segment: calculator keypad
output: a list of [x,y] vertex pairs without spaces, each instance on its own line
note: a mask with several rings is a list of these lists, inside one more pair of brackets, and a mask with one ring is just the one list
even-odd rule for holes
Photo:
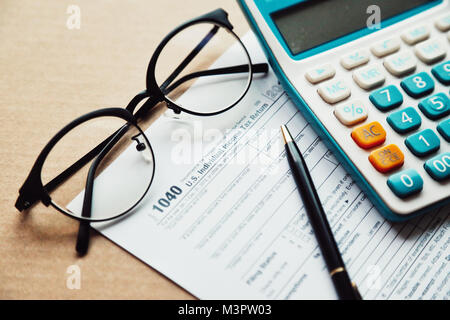
[[443,121],[437,126],[437,130],[441,135],[447,142],[450,142],[450,118],[448,119]]
[[404,154],[396,144],[392,144],[387,146],[382,147],[372,152],[369,157],[369,160],[375,168],[377,170],[382,173],[390,172],[399,168],[404,164]]
[[436,78],[438,81],[445,85],[449,85],[450,83],[450,60],[438,65],[432,69],[432,73]]
[[344,80],[337,79],[335,80],[331,80],[320,85],[318,91],[319,95],[323,98],[323,100],[330,104],[333,104],[339,102],[348,98],[351,94],[350,88],[347,85]]
[[363,149],[369,149],[373,147],[378,146],[384,143],[386,139],[386,132],[382,126],[379,122],[373,122],[356,128],[352,131],[351,136],[356,143]]
[[390,188],[398,197],[403,198],[410,196],[419,192],[423,189],[423,180],[419,173],[414,169],[408,169],[390,176],[387,183]]
[[430,34],[430,32],[427,26],[418,26],[405,31],[401,36],[404,42],[410,45],[413,45],[429,38]]
[[306,79],[310,82],[310,83],[315,84],[334,77],[334,76],[336,72],[332,65],[331,64],[327,64],[310,70],[305,74]]
[[432,39],[423,42],[417,45],[414,50],[417,57],[425,63],[432,64],[444,58],[446,54],[445,45],[438,40]]
[[425,162],[424,168],[430,175],[434,179],[438,181],[442,181],[450,178],[450,152],[447,152],[436,156]]
[[419,103],[419,108],[429,119],[434,120],[440,119],[450,114],[450,100],[445,93],[439,93],[425,99]]
[[361,101],[350,101],[350,102],[342,104],[336,107],[335,111],[335,115],[339,120],[343,124],[347,126],[351,126],[356,124],[362,122],[367,119],[368,113],[366,109]]
[[370,55],[368,51],[366,50],[360,50],[355,52],[354,52],[342,57],[341,60],[341,64],[345,69],[350,70],[362,65],[368,63],[370,59]]
[[[426,25],[419,25],[401,32],[400,37],[392,36],[341,56],[336,70],[330,65],[322,70],[334,70],[321,77],[306,74],[306,78],[312,84],[328,80],[318,86],[318,94],[326,103],[334,105],[334,115],[340,124],[350,128],[351,139],[355,145],[367,152],[367,159],[373,169],[386,176],[387,189],[401,199],[419,195],[432,179],[441,183],[450,178],[450,154],[447,147],[450,140],[450,108],[449,89],[441,87],[450,85],[450,60],[444,60],[448,52],[450,37],[450,13],[433,21],[436,29],[432,30]],[[355,84],[345,83],[349,77],[330,80],[337,72],[351,72]],[[383,122],[379,115],[384,114],[388,126],[385,131]],[[421,161],[423,167],[412,167],[411,158],[414,166]],[[347,100],[351,95],[351,90],[355,92],[355,98]],[[371,119],[371,107],[377,115]],[[367,100],[361,97],[366,93]],[[352,85],[360,88],[350,89]]]
[[450,29],[450,14],[448,14],[438,19],[435,23],[436,28],[443,32],[449,31]]
[[370,66],[364,67],[359,69],[353,73],[353,78],[356,83],[362,88],[366,90],[370,90],[379,86],[383,84],[386,78],[383,70],[377,66],[373,65],[368,65]]
[[413,54],[407,51],[403,51],[405,52],[400,52],[389,57],[384,60],[384,67],[393,75],[399,77],[411,73],[416,69],[417,65],[417,60]]
[[419,98],[427,95],[433,91],[435,86],[432,78],[425,72],[421,72],[407,78],[401,82],[401,86],[405,91],[408,95],[414,98]]
[[380,58],[396,52],[400,49],[401,44],[399,39],[397,38],[391,38],[377,43],[371,47],[371,52],[376,56]]
[[401,93],[397,88],[397,87],[393,85],[389,85],[372,93],[369,97],[370,100],[374,105],[377,108],[381,111],[388,111],[398,107],[403,103],[403,97]]
[[392,128],[398,133],[403,134],[413,131],[417,129],[421,126],[422,120],[418,112],[412,107],[408,107],[403,109],[396,112],[392,113],[387,117],[387,121]]
[[440,149],[440,141],[437,135],[430,129],[426,129],[422,131],[412,135],[408,137],[405,141],[406,145],[413,154],[419,157],[423,157],[433,153]]

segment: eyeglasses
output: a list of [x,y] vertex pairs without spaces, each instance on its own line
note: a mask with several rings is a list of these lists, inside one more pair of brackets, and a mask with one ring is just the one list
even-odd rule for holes
[[[155,171],[155,157],[149,140],[138,124],[155,106],[162,102],[177,115],[183,112],[197,116],[210,116],[217,115],[229,110],[242,100],[249,88],[255,73],[265,74],[268,70],[267,63],[253,64],[247,50],[240,39],[234,32],[227,13],[220,8],[207,14],[182,24],[167,35],[157,47],[148,65],[146,79],[146,89],[135,96],[125,108],[109,108],[93,111],[74,120],[60,130],[47,144],[39,155],[20,190],[15,206],[20,211],[26,210],[39,201],[48,206],[50,205],[63,214],[80,221],[76,249],[80,255],[86,255],[89,243],[90,222],[98,222],[116,219],[132,212],[146,195],[152,183]],[[82,200],[81,210],[66,207],[68,193],[76,185]],[[208,68],[208,63],[219,57],[227,50],[232,50],[233,62],[221,59],[215,62],[213,68]],[[188,88],[196,97],[195,104],[184,102],[183,93]],[[105,173],[104,169],[120,165],[120,170],[112,170]],[[176,195],[180,190],[170,190]],[[60,172],[61,165],[67,169]],[[102,192],[97,190],[101,184]],[[221,94],[226,89],[227,95]]]

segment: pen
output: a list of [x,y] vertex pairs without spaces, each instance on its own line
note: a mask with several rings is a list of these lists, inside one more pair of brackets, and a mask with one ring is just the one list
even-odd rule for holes
[[361,296],[358,291],[357,287],[351,281],[347,272],[342,258],[330,227],[319,197],[309,172],[305,161],[301,153],[288,130],[286,126],[282,125],[281,130],[284,138],[286,154],[293,176],[302,199],[311,225],[313,229],[336,291],[340,300],[362,300]]

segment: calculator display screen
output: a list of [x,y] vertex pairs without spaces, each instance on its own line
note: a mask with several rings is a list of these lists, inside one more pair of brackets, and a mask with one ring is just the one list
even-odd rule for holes
[[273,20],[294,56],[295,55],[364,28],[367,28],[368,21],[372,21],[371,16],[374,17],[374,11],[367,12],[369,6],[376,5],[380,8],[379,12],[381,17],[381,21],[388,19],[401,13],[430,2],[434,2],[437,0],[306,0],[285,9],[276,12],[271,15]]

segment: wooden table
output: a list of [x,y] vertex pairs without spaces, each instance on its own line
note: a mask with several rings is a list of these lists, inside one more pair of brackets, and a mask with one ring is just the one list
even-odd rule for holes
[[[193,297],[175,284],[99,234],[92,235],[90,251],[86,257],[78,258],[74,249],[78,223],[58,213],[55,209],[38,204],[26,213],[19,213],[14,207],[18,192],[38,154],[51,137],[63,126],[76,117],[93,110],[105,107],[124,107],[132,97],[145,87],[145,75],[147,64],[153,51],[163,37],[176,26],[186,20],[220,7],[228,11],[238,34],[242,35],[248,30],[248,26],[236,2],[229,0],[134,0],[130,1],[110,0],[3,0],[0,4],[0,118],[0,178],[2,189],[0,196],[0,299],[184,299]],[[67,268],[72,265],[79,265],[81,272],[81,286],[79,290],[67,289],[66,282],[68,277]],[[70,5],[79,6],[81,15],[80,29],[67,28]]]

